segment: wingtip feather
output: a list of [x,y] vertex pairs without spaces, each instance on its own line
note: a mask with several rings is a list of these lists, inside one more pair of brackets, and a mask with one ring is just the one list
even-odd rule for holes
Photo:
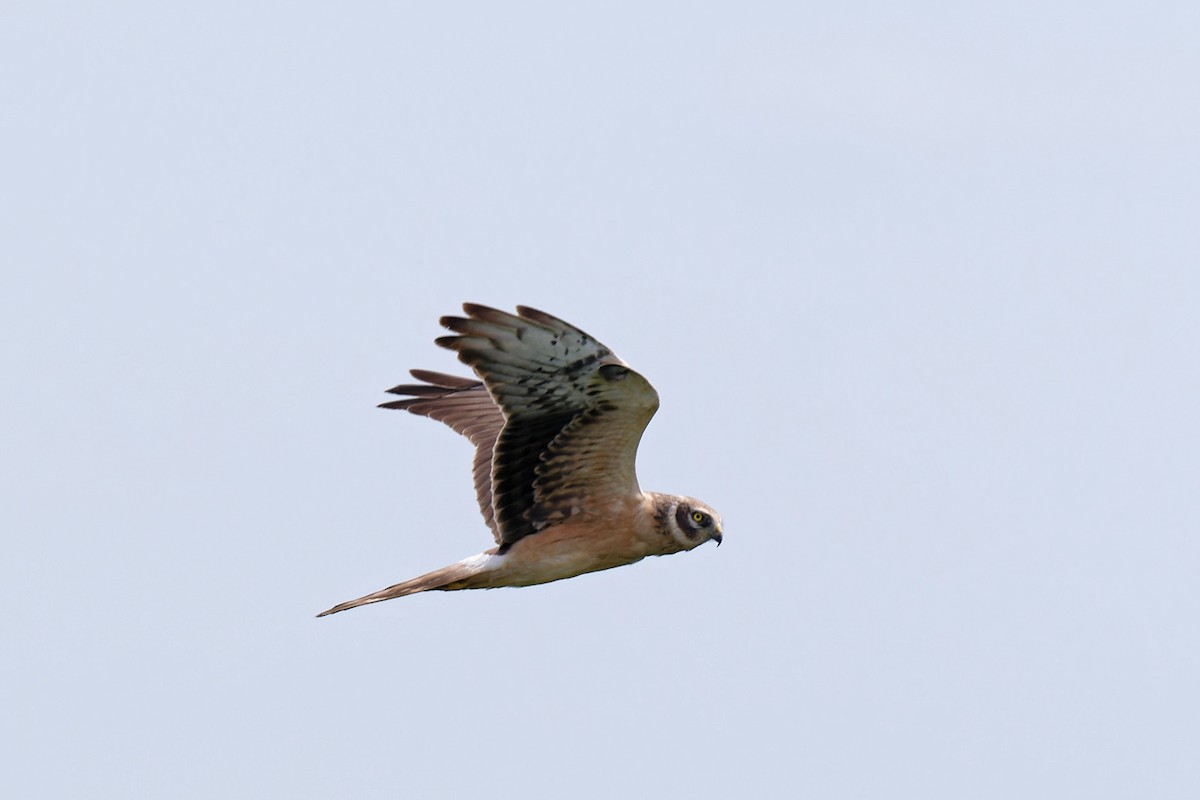
[[490,313],[497,312],[498,310],[490,306],[478,303],[470,302],[463,302],[462,307],[463,311],[469,316],[478,316]]
[[553,328],[565,328],[574,327],[559,318],[533,307],[519,304],[516,308],[519,316],[524,319],[535,322],[539,324]]

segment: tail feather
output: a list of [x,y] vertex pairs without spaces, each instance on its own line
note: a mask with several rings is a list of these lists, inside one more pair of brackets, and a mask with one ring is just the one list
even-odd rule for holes
[[476,583],[470,579],[488,570],[488,563],[493,556],[489,553],[484,553],[447,566],[356,599],[341,603],[317,615],[322,617],[360,606],[431,590],[451,590],[476,588]]

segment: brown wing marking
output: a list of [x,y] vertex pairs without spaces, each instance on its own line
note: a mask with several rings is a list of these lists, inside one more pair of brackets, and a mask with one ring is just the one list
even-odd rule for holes
[[536,470],[534,489],[535,504],[530,513],[531,520],[540,528],[567,518],[596,502],[607,498],[628,497],[640,493],[635,470],[636,452],[643,432],[658,407],[657,396],[650,384],[639,374],[626,368],[609,365],[598,370],[605,381],[617,381],[623,385],[605,387],[605,400],[577,415],[547,447]]

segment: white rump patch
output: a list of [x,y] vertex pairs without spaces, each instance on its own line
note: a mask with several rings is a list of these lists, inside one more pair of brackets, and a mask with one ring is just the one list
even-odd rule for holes
[[458,563],[464,566],[479,570],[492,568],[493,569],[499,566],[506,556],[488,553],[482,553],[463,559]]

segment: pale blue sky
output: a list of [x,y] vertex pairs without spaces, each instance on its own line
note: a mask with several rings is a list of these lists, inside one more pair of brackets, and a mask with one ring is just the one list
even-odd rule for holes
[[[440,797],[1187,798],[1200,786],[1200,376],[1200,54],[1196,3],[962,3],[108,4],[8,3],[0,25],[1,486],[6,556],[1,562],[4,797],[346,798]],[[469,446],[439,424],[373,407],[410,367],[460,369],[432,340],[461,301],[539,306],[592,332],[653,381],[663,400],[640,451],[642,486],[702,497],[725,516],[726,544],[533,589],[420,595],[316,621],[316,611],[489,547],[471,492]]]

